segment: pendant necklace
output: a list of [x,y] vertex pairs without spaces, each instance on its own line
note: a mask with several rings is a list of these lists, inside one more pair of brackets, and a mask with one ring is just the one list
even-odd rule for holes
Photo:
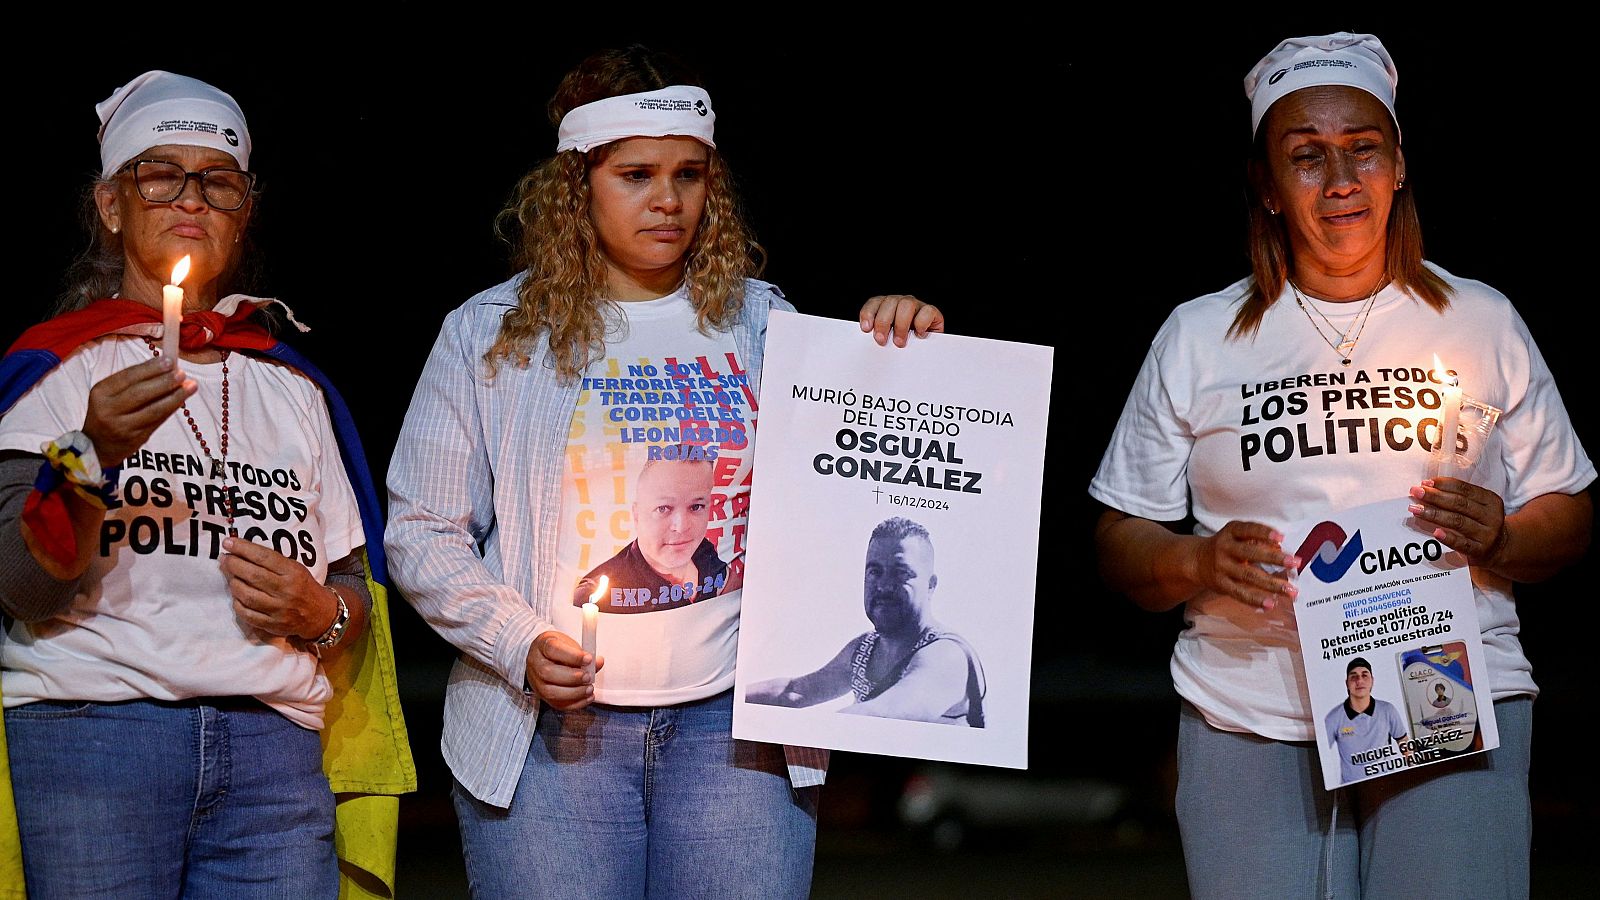
[[[1290,285],[1295,295],[1297,303],[1321,338],[1340,356],[1342,366],[1347,367],[1351,365],[1351,358],[1364,329],[1373,307],[1376,296],[1387,283],[1387,279],[1380,279],[1364,302],[1362,310],[1348,331],[1342,331],[1318,309],[1313,304],[1308,304],[1296,285],[1290,279]],[[1312,315],[1313,310],[1339,340],[1330,339],[1322,327]]]
[[[224,503],[228,535],[236,537],[234,493],[229,490],[227,469],[230,431],[229,424],[229,352],[222,351],[221,403],[219,457],[214,457],[185,400],[181,407],[181,411],[204,456],[211,465],[212,473],[220,479],[225,499]],[[153,340],[146,338],[146,342],[154,356],[161,356],[160,350]]]

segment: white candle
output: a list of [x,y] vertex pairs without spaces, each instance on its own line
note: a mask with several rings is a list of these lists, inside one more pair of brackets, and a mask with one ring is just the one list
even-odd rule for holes
[[1454,476],[1456,449],[1463,392],[1456,375],[1446,373],[1435,355],[1435,371],[1441,382],[1441,424],[1434,451],[1430,458],[1428,477]]
[[162,352],[163,356],[176,360],[179,352],[179,337],[184,297],[183,289],[179,286],[187,275],[190,267],[190,257],[186,255],[172,268],[171,283],[163,286],[163,325]]
[[597,599],[604,596],[608,586],[608,576],[603,575],[596,589],[582,607],[583,622],[582,627],[581,647],[584,652],[592,656],[596,655],[596,648],[598,613]]

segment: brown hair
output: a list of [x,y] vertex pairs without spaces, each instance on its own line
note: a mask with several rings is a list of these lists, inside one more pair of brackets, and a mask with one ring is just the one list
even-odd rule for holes
[[[606,265],[590,217],[589,171],[606,158],[612,144],[581,154],[571,149],[541,162],[519,181],[510,204],[498,216],[495,229],[513,248],[512,263],[527,274],[517,289],[518,306],[503,318],[497,339],[484,357],[492,375],[502,361],[528,366],[530,349],[544,335],[556,371],[563,380],[573,379],[604,353]],[[718,153],[708,148],[707,193],[704,213],[685,257],[685,280],[701,331],[728,329],[735,320],[743,302],[745,278],[759,274],[764,254],[742,218],[729,171]],[[653,90],[675,84],[700,85],[699,80],[674,58],[637,45],[591,55],[563,78],[547,107],[553,126],[575,107],[609,97]]]
[[[1252,273],[1250,287],[1227,333],[1230,338],[1256,334],[1264,315],[1280,294],[1291,272],[1292,252],[1284,216],[1269,214],[1265,205],[1270,177],[1264,118],[1261,129],[1253,142],[1246,168],[1247,247]],[[1452,287],[1425,265],[1421,227],[1412,190],[1399,190],[1394,194],[1387,224],[1385,256],[1386,276],[1391,282],[1441,313],[1449,306]],[[1391,119],[1391,132],[1398,134]]]

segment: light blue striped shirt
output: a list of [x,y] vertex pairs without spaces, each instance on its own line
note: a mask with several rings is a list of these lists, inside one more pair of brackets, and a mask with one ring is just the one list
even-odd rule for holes
[[[497,336],[503,315],[516,307],[519,276],[476,295],[447,316],[418,383],[399,436],[388,477],[389,519],[385,540],[393,582],[433,628],[460,651],[447,686],[441,751],[455,778],[480,801],[503,807],[510,806],[535,730],[538,700],[524,690],[527,657],[535,636],[553,628],[550,609],[557,549],[564,453],[579,392],[578,380],[559,381],[545,343],[530,348],[529,366],[502,365],[490,379],[483,358]],[[794,309],[771,284],[748,279],[742,311],[731,332],[757,392],[769,311]],[[792,782],[797,788],[822,783],[827,762],[827,750],[785,747]]]

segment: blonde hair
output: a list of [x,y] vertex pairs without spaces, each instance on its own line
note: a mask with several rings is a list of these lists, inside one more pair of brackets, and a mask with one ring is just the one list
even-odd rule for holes
[[[540,339],[547,343],[551,361],[561,380],[573,380],[604,353],[607,266],[590,215],[589,174],[616,146],[598,147],[583,155],[571,149],[543,161],[519,181],[511,202],[496,219],[496,230],[513,248],[512,263],[526,274],[517,289],[518,307],[504,316],[497,338],[484,357],[492,375],[503,361],[526,368]],[[726,164],[715,150],[708,148],[707,189],[703,215],[684,259],[684,280],[702,332],[728,329],[737,318],[743,302],[745,279],[759,274],[765,254],[745,224]],[[637,46],[593,54],[565,76],[547,108],[554,125],[572,108],[607,97],[658,89],[671,84],[699,84],[676,60]]]

